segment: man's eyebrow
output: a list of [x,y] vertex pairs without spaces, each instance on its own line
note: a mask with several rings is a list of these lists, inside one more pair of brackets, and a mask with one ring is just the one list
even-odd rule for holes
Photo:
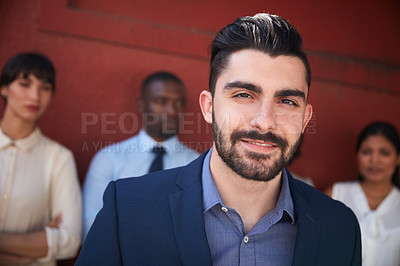
[[276,92],[274,96],[277,98],[280,97],[286,97],[290,96],[295,97],[299,97],[303,99],[304,101],[306,98],[305,93],[299,90],[295,89],[284,89],[286,90],[281,90]]
[[256,93],[261,94],[262,92],[261,88],[259,86],[249,83],[238,81],[233,81],[235,82],[230,82],[226,84],[225,85],[223,89],[226,90],[232,89],[235,88],[242,88]]

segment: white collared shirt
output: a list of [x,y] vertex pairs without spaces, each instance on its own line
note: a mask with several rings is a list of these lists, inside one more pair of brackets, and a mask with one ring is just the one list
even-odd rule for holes
[[163,163],[164,169],[172,168],[185,165],[199,156],[197,152],[180,143],[176,135],[161,143],[158,143],[154,140],[142,129],[139,134],[121,142],[106,147],[99,151],[94,157],[90,165],[84,182],[83,191],[84,225],[84,235],[86,236],[97,214],[102,206],[102,197],[105,189],[109,182],[121,178],[141,176],[147,174],[155,156],[151,149],[156,146],[162,146],[166,152],[163,157]]
[[[48,255],[32,265],[55,265],[55,260],[74,257],[81,243],[82,212],[82,203],[80,187],[75,163],[72,152],[54,141],[41,134],[37,127],[28,137],[14,141],[7,136],[0,130],[0,231],[12,233],[27,233],[45,229],[48,247]],[[51,228],[46,226],[58,213],[62,213],[62,221],[59,228]]]
[[370,209],[367,198],[358,181],[349,181],[347,182],[338,182],[333,185],[332,198],[339,200],[348,206],[356,215],[361,228],[362,250],[362,265],[367,266],[373,266],[378,265],[383,266],[400,265],[400,191],[397,187],[393,187],[391,191],[380,204],[377,209],[373,210]]

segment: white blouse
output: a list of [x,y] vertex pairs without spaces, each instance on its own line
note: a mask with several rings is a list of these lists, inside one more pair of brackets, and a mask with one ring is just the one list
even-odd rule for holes
[[[48,255],[31,265],[56,265],[56,259],[62,259],[72,257],[76,254],[81,242],[82,218],[82,203],[80,186],[78,181],[76,167],[72,153],[66,148],[42,135],[38,128],[26,138],[14,142],[0,130],[0,232],[19,233],[26,233],[45,229],[48,247]],[[58,229],[46,226],[53,217],[59,213],[62,213],[62,221]]]
[[352,209],[358,219],[361,228],[362,246],[362,260],[364,266],[400,266],[400,190],[396,187],[393,188],[376,210],[371,210],[366,197],[358,181],[342,182],[333,184],[332,198],[340,201]]

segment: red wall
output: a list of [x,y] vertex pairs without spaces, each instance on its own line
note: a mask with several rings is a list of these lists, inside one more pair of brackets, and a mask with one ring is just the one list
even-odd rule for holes
[[17,52],[36,51],[49,55],[58,71],[55,97],[48,111],[39,123],[43,132],[73,150],[78,165],[79,175],[82,182],[92,156],[101,147],[126,138],[138,131],[140,123],[135,105],[142,79],[151,72],[162,69],[174,72],[182,78],[188,89],[188,115],[181,139],[201,152],[210,147],[212,138],[210,129],[203,121],[197,101],[200,91],[208,88],[208,46],[216,31],[239,16],[265,11],[278,14],[288,19],[302,34],[305,47],[309,54],[313,73],[310,101],[314,107],[315,113],[305,136],[300,156],[291,167],[297,174],[311,177],[318,188],[323,188],[335,181],[355,178],[357,173],[354,148],[357,135],[366,124],[377,119],[384,119],[393,123],[400,129],[400,37],[399,4],[397,0],[310,1],[271,1],[261,0],[245,1],[229,0],[213,1],[207,0],[199,1],[171,0],[167,1],[81,0],[1,0],[0,5],[0,64],[4,65],[5,61]]

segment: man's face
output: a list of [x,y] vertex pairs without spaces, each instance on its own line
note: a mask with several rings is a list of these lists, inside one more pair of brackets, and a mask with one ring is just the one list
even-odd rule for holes
[[230,57],[226,69],[222,72],[217,81],[212,107],[212,119],[215,148],[218,154],[228,167],[246,179],[262,181],[268,181],[279,175],[282,169],[293,155],[299,145],[301,136],[312,114],[312,107],[306,102],[308,88],[305,77],[305,68],[300,58],[289,56],[278,56],[273,58],[263,52],[252,50],[243,50],[233,53]]
[[183,86],[174,81],[167,80],[165,81],[159,80],[151,83],[145,91],[142,99],[140,99],[140,110],[143,115],[143,124],[144,128],[148,134],[158,141],[163,141],[177,134],[179,130],[180,118],[180,114],[184,112],[185,108],[185,94]]

